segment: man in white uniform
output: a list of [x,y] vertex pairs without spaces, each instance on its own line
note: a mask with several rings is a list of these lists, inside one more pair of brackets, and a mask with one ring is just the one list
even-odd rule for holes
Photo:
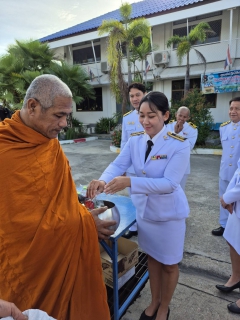
[[[193,149],[197,139],[198,133],[197,127],[192,123],[190,122],[186,122],[189,120],[190,116],[190,109],[182,105],[175,114],[176,118],[176,122],[175,120],[171,120],[167,125],[167,129],[172,132],[176,133],[181,136],[188,139],[190,146],[191,150]],[[188,176],[190,173],[190,161],[189,164],[184,176],[183,177],[181,181],[181,186],[185,191],[185,187]]]
[[[229,113],[230,121],[223,123],[220,127],[220,135],[222,147],[222,155],[219,174],[219,197],[221,198],[226,191],[227,187],[237,168],[237,163],[240,157],[240,97],[236,97],[229,101],[230,109],[229,107]],[[220,206],[220,212],[219,221],[220,227],[212,230],[212,234],[216,236],[222,236],[226,225],[229,214],[227,210]]]
[[[146,89],[144,85],[140,83],[132,83],[128,88],[129,97],[130,101],[131,104],[134,109],[130,111],[123,116],[122,126],[121,149],[122,151],[131,134],[137,132],[142,131],[144,130],[142,126],[139,121],[138,109],[141,99],[145,96],[146,92]],[[122,236],[128,239],[135,235],[135,236],[138,234],[137,229],[137,224],[135,223],[134,225],[130,227],[128,231]],[[128,176],[135,176],[135,172],[132,165],[131,165],[126,172],[127,177]],[[130,190],[129,193],[130,195]]]

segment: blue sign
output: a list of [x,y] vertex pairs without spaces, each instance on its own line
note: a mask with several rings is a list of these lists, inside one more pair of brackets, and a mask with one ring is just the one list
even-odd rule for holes
[[240,91],[240,70],[229,70],[229,71],[218,73],[201,74],[201,89],[203,94],[219,93],[232,92]]

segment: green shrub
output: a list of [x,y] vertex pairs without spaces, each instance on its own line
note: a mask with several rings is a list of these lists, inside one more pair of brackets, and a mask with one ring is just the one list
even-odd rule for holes
[[121,142],[121,140],[122,130],[114,130],[112,134],[111,133],[112,145],[117,147],[120,148]]
[[74,139],[87,137],[89,135],[85,132],[82,132],[81,129],[81,127],[70,127],[72,128],[67,128],[66,135],[66,140],[72,140]]
[[110,131],[114,129],[117,124],[115,118],[107,118],[101,117],[97,123],[96,122],[95,132],[99,134],[109,133]]
[[186,96],[181,99],[181,101],[173,101],[171,109],[172,118],[175,118],[175,113],[179,107],[184,106],[188,107],[190,110],[190,121],[196,125],[198,129],[198,136],[197,140],[196,145],[205,145],[205,141],[209,134],[213,123],[213,118],[210,109],[211,105],[206,102],[205,96],[196,88],[194,88],[188,92]]

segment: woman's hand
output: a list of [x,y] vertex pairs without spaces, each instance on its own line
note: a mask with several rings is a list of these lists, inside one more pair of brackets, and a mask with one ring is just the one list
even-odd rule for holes
[[16,307],[14,303],[11,303],[0,299],[0,317],[6,317],[10,316],[14,318],[12,319],[19,320],[27,320],[28,318],[27,316],[23,315],[21,311]]
[[105,181],[99,180],[92,180],[88,186],[87,191],[87,192],[86,196],[91,199],[92,199],[98,194],[103,192],[105,184],[106,184]]
[[224,202],[223,198],[221,196],[220,201],[221,205],[224,209],[228,210],[231,215],[233,212],[233,202],[232,204],[228,204]]
[[107,194],[113,194],[126,188],[131,186],[131,181],[130,177],[124,176],[121,176],[117,177],[112,180],[107,184],[106,184],[104,188],[104,192]]

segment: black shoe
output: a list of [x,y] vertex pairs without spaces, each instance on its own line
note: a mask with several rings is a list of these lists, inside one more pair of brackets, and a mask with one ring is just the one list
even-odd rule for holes
[[237,305],[236,302],[234,302],[227,305],[229,311],[231,311],[233,313],[240,314],[240,309]]
[[232,291],[237,288],[240,288],[240,281],[234,285],[229,287],[224,285],[216,285],[216,288],[221,291],[227,293],[231,292]]
[[134,231],[128,230],[121,236],[127,239],[129,239],[133,236],[137,236],[138,235],[138,231]]
[[143,311],[141,315],[139,320],[155,320],[156,316],[157,316],[158,308],[157,309],[153,315],[152,316],[148,316],[145,314],[145,310]]
[[222,236],[224,232],[225,228],[224,229],[221,225],[220,227],[212,230],[212,234],[216,236]]

